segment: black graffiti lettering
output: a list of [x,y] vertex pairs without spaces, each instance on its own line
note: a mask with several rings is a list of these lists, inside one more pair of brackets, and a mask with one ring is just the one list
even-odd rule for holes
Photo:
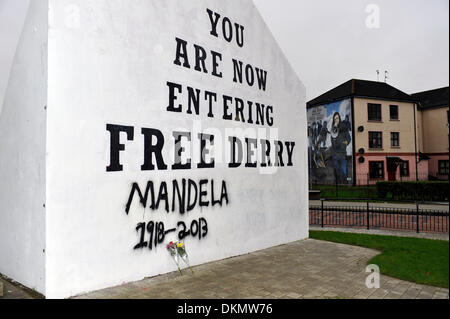
[[169,87],[169,104],[166,111],[179,113],[182,112],[182,106],[183,105],[179,104],[175,107],[175,101],[177,100],[177,96],[175,94],[175,88],[181,95],[182,91],[182,86],[178,84],[170,82],[167,82],[167,86]]
[[[236,168],[240,166],[242,162],[243,156],[242,143],[240,139],[236,137],[231,137],[231,136],[228,138],[230,143],[231,149],[231,157],[229,165],[230,168]],[[237,154],[237,159],[236,157]]]
[[268,105],[266,108],[266,120],[269,127],[272,127],[274,123],[273,118],[273,106]]
[[213,157],[209,163],[206,162],[205,158],[210,152],[209,150],[206,146],[206,142],[209,141],[210,146],[214,146],[214,135],[202,134],[200,133],[198,136],[200,140],[200,163],[196,166],[199,168],[214,168],[215,164]]
[[198,233],[199,235],[199,224],[197,220],[193,220],[190,227],[190,232],[193,237],[197,236]]
[[158,209],[160,204],[161,200],[164,200],[165,202],[165,208],[166,212],[169,212],[169,203],[167,189],[167,185],[165,181],[161,182],[157,200],[156,204],[155,209]]
[[208,117],[212,118],[214,117],[213,110],[213,98],[215,103],[216,101],[217,103],[217,94],[214,92],[205,91],[205,101],[206,99],[209,103],[209,110]]
[[219,63],[220,62],[222,61],[222,55],[218,52],[212,51],[211,49],[212,61],[212,67],[213,65],[212,75],[216,76],[217,77],[222,78],[222,72],[218,71]]
[[249,86],[252,87],[254,83],[254,71],[253,67],[249,64],[247,64],[245,68],[246,81]]
[[[148,223],[142,222],[137,224],[136,230],[139,236],[139,243],[134,246],[134,250],[141,249],[148,247],[149,250],[152,250],[158,246],[164,243],[167,234],[178,231],[178,239],[183,240],[189,236],[196,237],[200,240],[205,237],[208,233],[208,227],[207,222],[205,218],[199,218],[201,219],[191,221],[189,229],[187,229],[185,221],[179,221],[176,228],[172,228],[167,230],[166,231],[164,222],[159,222],[149,221]],[[149,235],[148,241],[146,241],[145,234],[148,233]]]
[[234,71],[234,76],[233,81],[237,83],[242,83],[243,79],[243,62],[235,59],[232,59]]
[[229,109],[230,107],[229,103],[231,103],[233,99],[232,97],[225,95],[223,95],[223,119],[226,120],[232,120],[232,118],[233,118],[231,113],[229,113]]
[[254,158],[255,153],[255,149],[257,144],[257,140],[255,139],[247,138],[245,139],[247,146],[247,161],[245,165],[245,167],[251,167],[256,168],[257,166],[257,164],[256,159],[252,161],[253,156]]
[[[187,42],[184,40],[179,38],[175,38],[176,42],[177,42],[176,57],[174,61],[174,64],[181,66],[182,65],[187,68],[191,68],[188,60],[187,47]],[[181,63],[181,60],[183,60],[183,63]]]
[[[229,168],[237,168],[241,166],[245,155],[245,167],[252,168],[259,166],[264,167],[272,165],[270,158],[274,159],[274,166],[281,167],[294,165],[293,156],[296,143],[292,141],[264,140],[257,140],[250,138],[245,139],[246,145],[244,148],[241,139],[235,136],[227,136],[230,147],[230,157],[228,165]],[[189,150],[191,154],[193,147],[199,145],[200,159],[197,164],[197,168],[215,168],[215,159],[213,150],[215,150],[215,136],[211,134],[199,133],[195,136],[199,139],[199,144],[192,141],[190,132],[177,132],[173,132],[174,142],[174,161],[171,167],[172,170],[187,170],[192,168],[192,159],[190,155],[183,161],[182,155],[186,152],[186,148],[182,142],[184,137],[184,143],[190,143]],[[141,170],[167,170],[168,168],[164,160],[163,151],[165,144],[164,137],[161,131],[149,128],[142,128],[142,133],[144,136],[144,163],[141,167]],[[255,102],[257,114],[257,124],[264,124],[264,110],[265,106]],[[237,119],[243,119],[242,106],[244,101],[236,99],[238,106]],[[111,162],[116,162],[113,166],[118,165],[115,169],[119,169],[118,159],[119,151],[112,151],[111,154],[116,154]],[[124,150],[124,146],[117,140],[116,145],[121,145],[118,149]],[[140,192],[141,200],[144,196]]]
[[156,227],[155,228],[156,232],[155,241],[155,248],[158,244],[162,244],[164,242],[165,236],[165,232],[164,223],[162,222],[158,222],[160,223],[156,223]]
[[165,235],[168,235],[169,233],[176,232],[176,228],[171,228],[173,229],[169,229],[164,232]]
[[152,250],[153,246],[153,239],[154,235],[155,225],[153,221],[150,221],[147,225],[147,231],[150,235],[149,244],[149,249]]
[[204,48],[198,45],[194,44],[196,59],[196,61],[195,70],[206,73],[208,73],[207,68],[206,70],[206,65],[205,61],[207,57],[207,54]]
[[181,146],[181,140],[184,136],[186,138],[189,143],[191,140],[191,133],[187,132],[173,132],[174,140],[175,138],[174,160],[174,164],[172,165],[172,169],[175,170],[187,169],[191,169],[191,160],[192,159],[188,158],[185,164],[181,164],[182,160],[181,158],[182,154],[185,150],[185,148]]
[[192,108],[193,106],[196,114],[197,115],[199,115],[200,109],[200,91],[199,89],[195,89],[191,87],[187,87],[188,93],[188,107],[187,112],[188,114],[192,114]]
[[256,73],[258,82],[258,86],[260,90],[266,91],[267,75],[267,71],[263,70],[259,68],[255,68]]
[[217,29],[218,23],[220,19],[220,14],[216,13],[209,9],[207,9],[207,12],[209,16],[211,24],[211,29],[210,34],[216,37],[218,37]]
[[[155,167],[153,163],[153,154],[155,155],[157,166],[159,170],[166,170],[167,166],[164,162],[162,152],[164,145],[164,137],[161,131],[154,129],[146,128],[142,128],[142,133],[144,136],[144,163],[141,167],[142,171],[149,170],[155,170]],[[157,143],[153,146],[152,141],[155,137]]]
[[[227,42],[232,42],[234,35],[235,30],[236,36],[236,42],[239,47],[243,47],[244,43],[244,26],[240,25],[241,24],[234,23],[234,29],[233,28],[233,24],[228,17],[222,17],[222,34],[224,38]],[[211,29],[210,34],[215,37],[219,36],[217,30],[221,16],[220,14],[213,11],[207,8],[207,12],[211,23]]]
[[293,151],[295,146],[295,142],[286,142],[286,147],[288,158],[288,162],[287,166],[293,166],[292,158],[293,154]]
[[184,214],[185,213],[186,193],[186,179],[182,179],[182,190],[181,195],[178,183],[175,179],[172,183],[173,185],[174,196],[172,198],[172,212],[174,212],[175,208],[175,193],[176,193],[178,197],[178,201],[179,205],[178,204],[180,214]]
[[190,230],[188,231],[186,231],[186,224],[183,222],[178,222],[177,225],[177,227],[181,227],[183,228],[179,231],[178,236],[179,240],[182,240],[188,236],[190,232]]
[[264,110],[265,106],[264,104],[256,103],[255,102],[256,108],[256,116],[257,114],[256,123],[258,125],[264,125]]
[[255,123],[253,121],[253,102],[251,101],[247,101],[248,109],[248,119],[247,121],[250,125],[251,124]]
[[139,249],[146,247],[147,247],[148,244],[146,240],[145,242],[145,223],[138,223],[136,229],[137,233],[138,231],[139,237],[140,239],[138,244],[134,246],[134,250]]
[[[201,179],[197,184],[194,180],[188,179],[182,179],[181,181],[173,180],[170,184],[163,181],[159,184],[157,195],[156,195],[153,181],[147,182],[146,190],[143,194],[137,182],[133,183],[131,189],[125,208],[126,214],[129,214],[136,193],[142,206],[146,209],[148,202],[152,203],[149,207],[153,210],[157,210],[163,208],[167,213],[174,212],[177,207],[178,211],[182,215],[195,209],[196,206],[205,207],[218,205],[223,206],[224,203],[228,204],[228,195],[225,180],[221,184],[220,196],[215,193],[214,180]],[[212,184],[209,187],[208,183]]]
[[260,143],[261,143],[262,157],[261,167],[273,166],[271,164],[270,154],[271,148],[271,146],[270,141],[266,140],[261,140]]
[[201,207],[205,207],[209,206],[209,201],[205,201],[204,199],[207,195],[207,191],[205,189],[204,191],[204,187],[208,182],[208,180],[200,180],[199,185],[200,193],[199,202],[199,206]]
[[211,180],[211,202],[212,206],[216,206],[214,205],[219,204],[222,206],[222,201],[220,200],[215,200],[214,197],[214,180]]
[[[187,210],[188,212],[193,210],[194,209],[197,202],[198,189],[196,184],[193,180],[189,179],[188,182],[188,203]],[[194,202],[191,202],[192,194],[191,189],[195,190],[195,196],[193,196],[194,200]]]
[[[206,90],[202,91],[201,89],[186,85],[187,86],[171,82],[167,82],[168,91],[168,102],[167,111],[171,112],[180,113],[185,112],[190,115],[201,115],[206,113],[205,109],[208,108],[207,116],[213,119],[216,107],[222,107],[223,114],[222,117],[223,120],[232,120],[252,124],[256,121],[256,125],[267,125],[271,127],[274,125],[274,107],[270,105],[267,106],[262,103],[246,100],[240,97],[223,94],[218,97],[219,93]],[[236,66],[235,75],[236,81],[241,81],[242,73]],[[251,77],[248,81],[255,81]],[[256,110],[252,107],[256,105]]]
[[244,62],[232,58],[234,74],[233,82],[243,84],[244,80],[244,74],[245,76],[245,81],[249,87],[253,87],[255,83],[255,72],[256,74],[256,78],[258,85],[259,90],[266,91],[267,81],[267,71],[261,69],[257,67],[254,68],[251,64],[246,64],[244,68]]
[[130,126],[115,125],[111,124],[107,124],[106,128],[110,133],[110,165],[105,169],[109,172],[113,172],[122,171],[123,167],[120,163],[120,151],[125,151],[125,145],[120,143],[120,133],[125,132],[127,136],[127,140],[132,141],[134,138],[134,127]]
[[206,237],[206,236],[208,233],[208,227],[207,222],[205,218],[200,218],[199,221],[199,229],[200,227],[201,231],[199,231],[199,239]]
[[132,189],[130,193],[128,201],[125,208],[126,214],[128,214],[130,209],[131,204],[134,197],[135,192],[137,192],[139,196],[141,205],[145,208],[147,204],[149,193],[150,190],[151,199],[151,203],[150,208],[154,210],[155,204],[154,198],[155,199],[153,183],[152,181],[148,181],[146,189],[144,195],[142,193],[137,183],[133,183],[132,185]]
[[[188,44],[184,39],[175,38],[177,44],[176,53],[176,57],[173,64],[180,66],[190,69],[189,59]],[[194,70],[200,72],[204,73],[208,73],[208,70],[206,66],[208,55],[207,51],[200,45],[196,44],[193,44],[194,53],[195,57],[195,63]],[[221,78],[222,74],[219,70],[219,64],[222,60],[222,56],[219,52],[211,51],[211,65],[213,70],[212,75]]]
[[275,162],[275,166],[279,167],[283,167],[284,166],[283,157],[283,143],[280,141],[276,141],[275,144],[276,151]]
[[228,198],[228,194],[225,181],[223,181],[222,184],[221,197],[220,201],[221,203],[221,207],[224,199],[225,200],[227,205],[228,205],[229,201]]
[[236,110],[235,121],[240,121],[245,122],[244,109],[244,102],[243,100],[239,98],[235,98]]

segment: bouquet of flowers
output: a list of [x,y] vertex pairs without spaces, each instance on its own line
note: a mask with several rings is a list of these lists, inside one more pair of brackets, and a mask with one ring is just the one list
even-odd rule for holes
[[185,246],[183,242],[173,242],[171,241],[167,246],[167,248],[169,252],[173,258],[181,275],[182,275],[182,273],[180,267],[180,259],[187,265],[192,272],[193,274],[193,271],[189,264],[188,257]]

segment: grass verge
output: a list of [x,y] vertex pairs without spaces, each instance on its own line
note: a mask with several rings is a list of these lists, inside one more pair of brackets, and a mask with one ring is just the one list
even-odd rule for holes
[[381,274],[421,284],[449,288],[449,241],[416,238],[387,236],[326,231],[310,231],[310,238],[370,248],[381,251],[381,253],[370,260],[368,264],[375,264],[379,266]]

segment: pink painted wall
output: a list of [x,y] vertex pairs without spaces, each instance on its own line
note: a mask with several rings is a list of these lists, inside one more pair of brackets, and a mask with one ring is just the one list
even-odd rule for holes
[[431,175],[436,176],[440,176],[438,175],[439,169],[439,164],[438,166],[439,160],[449,160],[449,156],[448,154],[446,155],[427,155],[430,157],[429,164],[429,171]]
[[[388,176],[387,163],[386,156],[374,156],[365,156],[365,163],[358,163],[358,156],[356,159],[356,164],[355,168],[356,174],[356,185],[374,185],[377,181],[384,180],[388,181]],[[392,154],[389,156],[395,156],[409,162],[409,176],[401,177],[400,174],[400,169],[401,168],[397,167],[396,174],[396,181],[416,181],[416,169],[415,164],[414,155],[404,155]],[[373,161],[384,161],[384,178],[380,179],[369,179],[369,162]],[[428,180],[429,165],[428,161],[420,161],[417,168],[419,180]]]

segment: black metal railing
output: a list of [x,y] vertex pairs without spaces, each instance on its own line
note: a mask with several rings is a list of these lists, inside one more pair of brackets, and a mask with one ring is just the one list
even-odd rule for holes
[[310,206],[309,224],[313,226],[330,227],[334,226],[371,229],[394,230],[403,230],[419,232],[449,233],[449,212],[444,210],[424,209],[417,202],[415,208],[399,207],[382,207],[368,203],[361,203],[357,206],[326,205],[323,199],[319,206]]

